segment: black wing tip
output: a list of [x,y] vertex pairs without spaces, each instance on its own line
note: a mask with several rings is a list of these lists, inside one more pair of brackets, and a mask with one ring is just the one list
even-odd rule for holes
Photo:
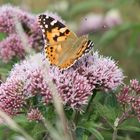
[[94,42],[90,40],[88,40],[87,45],[87,47],[84,52],[85,54],[89,53],[92,49],[94,45]]
[[[46,18],[47,16],[46,14],[41,14],[37,17],[40,19],[42,18]],[[48,17],[49,17],[50,16],[48,16]]]
[[87,46],[90,48],[94,46],[94,42],[92,40],[88,40]]
[[39,21],[43,19],[49,19],[54,20],[55,18],[46,14],[40,14],[38,17],[38,19]]
[[48,16],[44,14],[40,14],[42,15],[39,15],[37,19],[38,19],[38,22],[42,21],[43,19],[47,17]]

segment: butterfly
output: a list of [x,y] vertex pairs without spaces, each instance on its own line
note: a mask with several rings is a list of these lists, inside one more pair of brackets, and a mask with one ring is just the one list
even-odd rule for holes
[[44,49],[46,56],[48,59],[50,63],[50,65],[54,65],[58,67],[63,70],[70,68],[80,57],[88,53],[94,45],[94,43],[90,40],[88,40],[88,36],[86,35],[80,36],[82,37],[77,37],[77,35],[73,32],[69,30],[67,26],[64,25],[64,24],[57,20],[52,17],[43,14],[38,16],[38,22],[43,33],[43,35],[45,43]]

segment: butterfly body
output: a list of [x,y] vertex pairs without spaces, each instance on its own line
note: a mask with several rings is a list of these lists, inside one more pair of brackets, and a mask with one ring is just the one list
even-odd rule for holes
[[66,69],[70,67],[83,55],[89,52],[93,46],[93,42],[89,40],[87,36],[82,36],[78,38],[75,34],[68,29],[65,25],[58,21],[53,18],[46,15],[40,15],[38,19],[41,29],[42,29],[43,35],[45,42],[45,46],[44,48],[46,56],[48,59],[51,65],[54,65],[60,68],[61,69]]

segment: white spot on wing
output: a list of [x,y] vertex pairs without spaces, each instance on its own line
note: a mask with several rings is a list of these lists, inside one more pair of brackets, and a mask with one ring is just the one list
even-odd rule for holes
[[50,24],[53,26],[56,22],[57,24],[57,20],[53,20]]
[[45,31],[45,29],[42,29],[43,34]]
[[42,24],[41,26],[40,24],[40,28],[43,28]]
[[61,28],[60,31],[62,33],[64,33],[66,30],[66,28]]
[[45,28],[48,28],[48,25],[46,23]]

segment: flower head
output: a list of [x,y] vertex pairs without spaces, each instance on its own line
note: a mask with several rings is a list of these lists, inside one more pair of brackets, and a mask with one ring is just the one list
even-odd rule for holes
[[[34,15],[24,11],[17,7],[9,5],[5,5],[0,8],[0,32],[2,32],[6,34],[7,36],[8,37],[4,40],[0,42],[0,57],[4,62],[8,62],[10,60],[15,56],[21,56],[18,58],[21,58],[26,55],[26,50],[29,50],[25,48],[28,47],[22,44],[21,45],[22,40],[25,40],[25,38],[20,36],[19,35],[17,30],[17,24],[18,22],[22,24],[21,25],[25,34],[26,40],[27,44],[37,51],[41,51],[44,45],[44,42],[42,32],[38,24],[37,19],[37,15]],[[58,15],[53,13],[47,12],[45,12],[46,15],[51,16],[60,21],[63,23],[64,23]],[[14,44],[11,43],[15,42],[14,43]],[[20,47],[20,51],[19,49]]]
[[139,121],[140,121],[140,93],[139,95],[140,91],[139,89],[140,85],[139,83],[136,79],[132,79],[131,81],[130,79],[130,85],[126,86],[123,87],[121,91],[117,96],[118,101],[123,105],[125,105],[125,107],[131,109],[131,113],[135,112],[136,115]]
[[68,71],[64,71],[63,73],[56,68],[55,67],[55,71],[51,69],[51,75],[52,79],[56,85],[58,92],[62,99],[64,103],[65,104],[69,106],[74,109],[80,109],[81,105],[87,104],[88,99],[89,97],[92,93],[92,89],[89,83],[88,82],[87,78],[81,75],[77,72],[72,70]]
[[97,52],[92,55],[88,55],[84,57],[79,61],[78,61],[74,67],[74,69],[78,71],[78,72],[86,77],[87,77],[89,84],[93,87],[91,88],[96,88],[101,89],[105,91],[111,90],[115,90],[120,84],[121,86],[124,77],[122,72],[121,69],[119,69],[115,62],[110,58],[106,57],[106,58],[102,56],[99,56]]
[[47,61],[45,59],[44,55],[40,54],[36,54],[36,55],[29,58],[26,58],[28,59],[23,61],[19,64],[16,64],[14,68],[12,70],[10,74],[9,78],[12,79],[15,77],[18,79],[23,79],[25,83],[24,86],[24,94],[29,97],[37,95],[39,96],[43,96],[45,99],[44,103],[49,103],[51,101],[52,97],[50,91],[49,91],[47,83],[44,76],[45,76],[44,71],[44,65],[47,65]]
[[90,33],[97,31],[103,31],[104,28],[102,27],[106,27],[108,28],[116,26],[121,24],[122,23],[122,19],[120,14],[118,10],[113,9],[113,10],[108,11],[105,16],[103,14],[99,14],[91,13],[85,16],[83,20],[81,21],[78,31],[77,31],[79,35],[88,34],[86,33],[92,32]]
[[81,20],[80,26],[78,30],[78,34],[83,35],[81,34],[86,34],[90,32],[94,32],[101,29],[102,26],[103,28],[103,16],[99,14],[90,14],[86,16],[85,17],[82,21]]
[[3,32],[8,34],[15,33],[15,27],[13,23],[14,22],[13,19],[13,8],[8,5],[4,5],[6,6],[2,6],[0,9],[0,32]]
[[15,24],[15,18],[16,16],[17,20],[19,20],[23,26],[23,27],[27,32],[27,30],[25,29],[30,28],[31,24],[33,24],[34,20],[34,16],[26,12],[25,12],[17,7],[16,7],[9,5],[5,5],[1,7],[0,10],[0,31],[5,33],[9,35],[9,34],[14,33],[16,33]]
[[138,80],[134,79],[132,80],[130,80],[130,87],[137,93],[139,93],[140,91],[140,85]]
[[43,38],[42,33],[37,23],[36,16],[22,10],[17,7],[16,7],[9,5],[5,5],[0,8],[0,32],[2,32],[6,34],[7,36],[7,38],[0,42],[0,57],[4,62],[8,62],[10,60],[15,56],[19,56],[19,58],[23,58],[23,55],[24,57],[26,53],[26,49],[25,49],[27,46],[23,46],[22,41],[23,40],[25,39],[23,36],[23,38],[18,34],[17,23],[20,22],[24,32],[25,32],[26,41],[28,44],[29,47],[30,46],[33,48],[37,51],[42,49],[44,44],[43,43]]
[[25,54],[25,51],[22,43],[21,40],[17,34],[12,34],[4,40],[0,42],[0,58],[5,62],[7,62],[13,58],[13,57],[24,58]]
[[41,113],[38,108],[34,108],[36,109],[31,109],[27,114],[27,116],[28,120],[33,121],[39,121],[43,119],[43,115]]
[[5,84],[9,81],[12,80],[16,79],[23,82],[24,84],[22,88],[22,93],[26,98],[27,99],[31,97],[35,97],[40,99],[39,101],[43,102],[47,105],[48,103],[52,102],[52,95],[49,89],[47,79],[52,79],[58,91],[59,97],[60,95],[62,99],[65,106],[66,105],[74,109],[81,109],[81,107],[87,103],[88,99],[91,95],[93,90],[95,89],[107,91],[116,89],[119,85],[121,85],[123,78],[124,78],[121,70],[119,69],[114,61],[108,58],[102,57],[104,56],[99,56],[98,53],[94,53],[93,55],[89,54],[85,56],[79,60],[70,68],[64,71],[63,72],[56,67],[54,66],[50,67],[46,70],[46,66],[48,66],[47,60],[43,54],[37,54],[28,58],[20,63],[15,65],[15,66],[12,70]]
[[25,103],[25,95],[24,97],[22,90],[23,92],[23,85],[22,81],[20,81],[16,79],[8,79],[6,83],[2,83],[0,87],[0,109],[7,113],[8,115],[12,116],[18,114],[21,110],[23,106]]
[[136,114],[139,121],[140,123],[140,97],[136,98],[135,99],[133,102],[132,106]]
[[107,13],[104,20],[105,25],[107,25],[109,27],[113,27],[117,25],[120,25],[122,23],[122,19],[118,10],[113,10],[115,9],[111,10],[108,12]]

